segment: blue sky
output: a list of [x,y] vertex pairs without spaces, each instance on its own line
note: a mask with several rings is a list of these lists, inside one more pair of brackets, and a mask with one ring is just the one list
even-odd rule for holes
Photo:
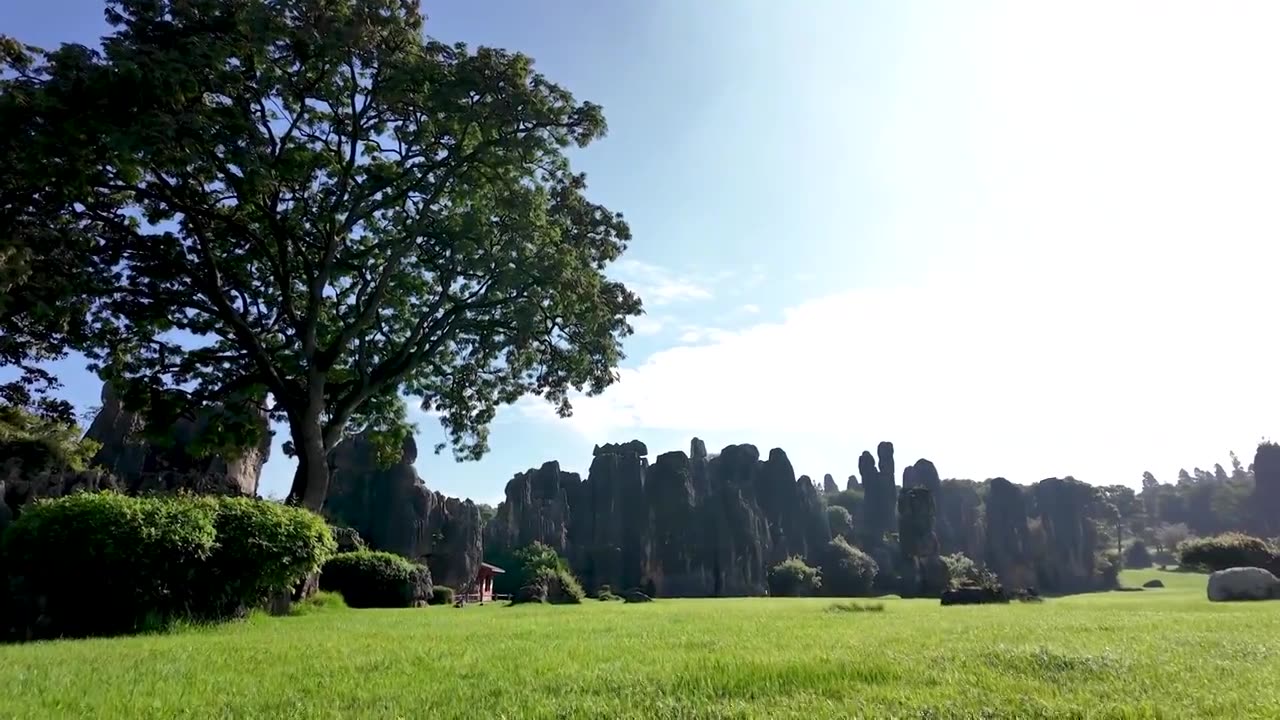
[[[887,438],[898,446],[899,466],[928,456],[945,476],[981,478],[1002,475],[1021,483],[1068,473],[1092,482],[1137,484],[1145,469],[1170,482],[1179,467],[1223,462],[1232,448],[1246,458],[1260,436],[1280,437],[1280,384],[1276,377],[1274,269],[1280,260],[1280,166],[1279,5],[1272,2],[981,2],[545,1],[458,0],[425,3],[429,35],[525,51],[548,77],[605,108],[610,135],[574,157],[596,199],[627,214],[636,240],[614,273],[632,282],[647,304],[618,385],[601,397],[580,400],[574,419],[559,421],[539,402],[524,402],[500,414],[492,433],[493,452],[481,462],[460,464],[428,452],[442,434],[430,418],[421,420],[419,471],[431,488],[492,503],[514,473],[556,458],[568,469],[586,471],[593,443],[641,438],[653,453],[686,448],[695,434],[714,448],[739,441],[786,449],[800,474],[848,476],[860,452]],[[0,29],[29,43],[92,42],[104,31],[99,0],[47,0],[0,4]],[[64,362],[67,395],[83,407],[97,402],[97,381]],[[264,473],[263,492],[283,495],[293,469],[278,450]]]

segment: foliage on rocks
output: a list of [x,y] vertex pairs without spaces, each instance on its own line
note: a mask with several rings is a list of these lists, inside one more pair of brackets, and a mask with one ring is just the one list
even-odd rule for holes
[[823,550],[820,557],[821,588],[825,594],[838,597],[853,597],[872,594],[875,579],[879,569],[874,559],[870,555],[851,545],[842,537],[835,537]]

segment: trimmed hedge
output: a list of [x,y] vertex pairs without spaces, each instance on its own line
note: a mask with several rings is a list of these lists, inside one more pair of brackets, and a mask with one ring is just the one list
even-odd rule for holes
[[339,592],[351,608],[395,608],[414,607],[427,604],[431,598],[432,588],[429,570],[398,555],[388,552],[363,550],[335,555],[325,563],[320,576],[320,586],[322,590]]
[[120,634],[167,627],[178,619],[221,620],[262,604],[270,593],[289,590],[323,563],[334,547],[325,521],[308,511],[248,498],[175,496],[131,497],[112,492],[84,493],[37,502],[27,508],[4,535],[1,553],[11,592],[7,631],[22,638]]
[[1280,570],[1280,549],[1263,539],[1233,532],[1212,537],[1190,539],[1180,543],[1177,550],[1180,564],[1184,567],[1204,569],[1212,572],[1237,567],[1257,567],[1275,571]]
[[202,603],[207,601],[206,615],[221,617],[262,605],[271,595],[290,592],[306,577],[318,571],[324,561],[336,552],[336,543],[326,522],[316,514],[279,503],[242,497],[205,497],[198,501],[214,506],[216,548],[208,563],[209,571],[200,575],[198,584]]
[[455,601],[455,593],[454,589],[447,586],[439,585],[432,587],[431,594],[430,605],[452,605]]

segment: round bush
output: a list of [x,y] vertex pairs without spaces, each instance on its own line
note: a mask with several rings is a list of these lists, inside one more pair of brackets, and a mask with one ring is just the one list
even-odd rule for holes
[[822,585],[821,576],[819,570],[809,566],[797,555],[782,562],[770,569],[768,579],[770,594],[776,596],[793,596],[810,595],[817,591]]
[[455,601],[455,593],[454,589],[447,586],[437,585],[432,587],[430,605],[452,605]]
[[168,623],[185,614],[192,599],[192,588],[216,548],[214,505],[173,497],[134,498],[110,492],[77,494],[52,500],[40,500],[27,508],[3,536],[3,553],[12,588],[13,624],[27,637],[81,636],[124,633]]
[[1124,563],[1125,568],[1137,569],[1150,568],[1153,563],[1153,558],[1146,545],[1142,540],[1136,540],[1125,550]]
[[217,543],[206,564],[208,570],[200,574],[197,614],[206,617],[225,617],[262,604],[273,594],[289,593],[306,577],[318,571],[322,565],[336,551],[336,542],[328,525],[320,516],[303,509],[269,501],[242,497],[208,497],[191,500],[212,506]]
[[365,550],[334,555],[324,564],[320,578],[320,586],[322,590],[339,592],[351,608],[399,608],[425,605],[431,597],[431,579],[428,569],[393,553]]
[[1199,568],[1213,572],[1238,567],[1258,567],[1275,571],[1280,563],[1280,551],[1265,540],[1239,533],[1226,533],[1215,537],[1199,538],[1184,541],[1178,547],[1179,560],[1181,565],[1188,568]]
[[829,595],[841,597],[851,597],[871,595],[875,578],[879,570],[876,561],[861,550],[852,546],[843,537],[837,537],[825,546],[820,558],[820,565],[823,590]]
[[112,492],[84,493],[38,502],[27,508],[3,538],[4,563],[14,591],[11,623],[23,636],[40,637],[115,634],[166,626],[178,618],[225,619],[262,604],[270,593],[290,590],[310,573],[314,573],[333,550],[333,541],[324,520],[306,510],[250,498],[174,496],[130,497]]

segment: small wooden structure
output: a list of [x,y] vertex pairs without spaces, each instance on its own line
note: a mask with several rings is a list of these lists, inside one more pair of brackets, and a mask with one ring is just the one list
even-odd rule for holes
[[478,602],[482,603],[492,601],[496,598],[493,589],[493,580],[496,575],[505,573],[504,569],[488,563],[481,563],[480,567],[474,580],[457,597],[458,603]]

